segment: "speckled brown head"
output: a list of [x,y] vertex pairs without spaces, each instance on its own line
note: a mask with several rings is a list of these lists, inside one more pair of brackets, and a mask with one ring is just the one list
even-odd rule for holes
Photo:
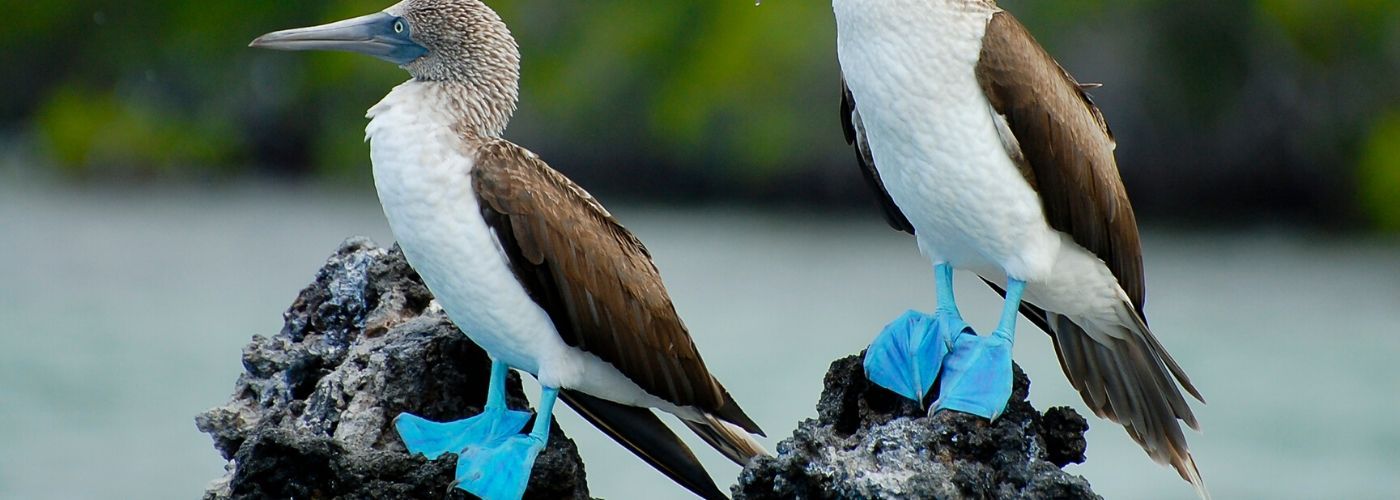
[[495,12],[479,0],[404,0],[381,12],[324,25],[271,32],[255,39],[249,46],[281,50],[337,50],[367,54],[396,64],[408,71],[415,80],[440,83],[463,89],[462,95],[475,112],[488,116],[490,122],[501,122],[513,112],[518,95],[520,58],[518,47],[508,28]]
[[496,13],[479,0],[406,0],[389,8],[384,12],[404,19],[410,39],[425,49],[426,53],[402,66],[415,78],[422,80],[455,80],[513,88],[518,85],[520,58],[517,45],[508,28]]

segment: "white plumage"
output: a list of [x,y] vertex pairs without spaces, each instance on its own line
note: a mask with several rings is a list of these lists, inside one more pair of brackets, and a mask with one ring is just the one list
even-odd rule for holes
[[438,88],[435,83],[411,80],[395,88],[369,111],[367,132],[377,193],[390,226],[408,261],[419,273],[446,313],[471,339],[500,361],[535,375],[542,385],[574,389],[619,403],[657,408],[691,420],[703,420],[701,414],[690,408],[680,408],[646,392],[612,365],[564,343],[549,316],[529,295],[514,275],[496,237],[481,215],[470,177],[473,159],[471,146],[452,130],[457,117],[449,112],[450,90]]
[[995,8],[981,1],[837,0],[833,2],[838,27],[837,52],[847,84],[855,97],[876,167],[891,198],[914,226],[920,250],[936,264],[943,262],[974,272],[1005,287],[1007,276],[1027,281],[1026,300],[1089,324],[1114,324],[1105,331],[1119,332],[1127,297],[1104,262],[1047,223],[1038,194],[1029,185],[1008,152],[1004,121],[986,98],[973,70],[981,55],[983,34]]

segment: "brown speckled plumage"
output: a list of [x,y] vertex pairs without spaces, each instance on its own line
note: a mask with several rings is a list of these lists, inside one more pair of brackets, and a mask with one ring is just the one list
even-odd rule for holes
[[415,80],[437,82],[457,97],[453,102],[462,108],[459,113],[463,118],[461,133],[469,137],[500,137],[517,106],[521,61],[518,46],[509,29],[496,13],[478,0],[406,0],[389,10],[408,20],[412,30],[410,34],[414,41],[428,49],[428,53],[404,66]]

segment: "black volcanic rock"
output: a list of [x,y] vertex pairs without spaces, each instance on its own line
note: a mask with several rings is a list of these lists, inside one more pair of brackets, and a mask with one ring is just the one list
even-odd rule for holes
[[[449,455],[434,461],[408,455],[392,427],[393,416],[405,411],[436,420],[453,420],[476,414],[485,397],[490,360],[432,304],[432,297],[397,249],[385,250],[364,239],[350,239],[333,255],[285,314],[283,331],[271,337],[256,336],[243,352],[243,368],[230,403],[199,415],[195,421],[227,461],[228,474],[213,483],[204,498],[465,498],[469,495],[450,487],[456,458]],[[1084,479],[1062,471],[1063,465],[1084,461],[1086,422],[1072,409],[1057,407],[1040,414],[1026,400],[1029,382],[1018,367],[1010,406],[994,424],[970,415],[945,411],[931,417],[918,405],[866,381],[859,355],[832,362],[818,406],[818,418],[805,421],[777,447],[778,456],[759,458],[746,467],[732,491],[736,499],[824,498],[1098,498]],[[588,498],[586,476],[577,449],[555,424],[549,445],[535,464],[526,498]],[[507,392],[512,409],[528,408],[517,374],[512,373]]]
[[778,444],[776,457],[763,457],[748,464],[732,491],[736,499],[920,498],[1075,499],[1098,498],[1085,479],[1062,471],[1062,465],[1084,461],[1086,421],[1071,409],[1058,407],[1041,414],[1026,401],[1030,381],[1016,366],[1014,391],[1006,412],[993,423],[968,414],[946,411],[928,417],[922,407],[871,383],[864,376],[861,356],[851,356],[833,362],[825,378],[825,388],[818,404],[818,418],[802,422],[791,437]]
[[[285,314],[285,327],[274,337],[255,336],[243,353],[244,373],[240,375],[230,402],[196,417],[197,428],[213,437],[215,446],[228,462],[226,476],[214,482],[204,498],[463,498],[469,495],[450,487],[456,460],[451,454],[434,461],[408,454],[393,428],[392,419],[402,411],[437,420],[455,420],[475,414],[484,402],[490,359],[431,304],[432,297],[397,249],[385,250],[364,239],[347,240]],[[548,447],[540,454],[533,471],[526,498],[588,498],[585,470],[574,445],[555,424]],[[507,389],[511,408],[527,409],[519,378],[513,372]]]

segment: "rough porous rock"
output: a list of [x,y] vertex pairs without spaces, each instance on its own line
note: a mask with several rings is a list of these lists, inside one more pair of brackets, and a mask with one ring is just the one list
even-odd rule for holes
[[825,378],[825,388],[818,404],[818,418],[802,422],[791,437],[778,444],[776,457],[764,457],[751,462],[732,491],[736,499],[919,498],[956,499],[1067,499],[1098,498],[1084,478],[1062,471],[1064,464],[1084,462],[1086,421],[1070,408],[1057,407],[1040,414],[1027,401],[1029,379],[1016,366],[1014,391],[1007,410],[995,423],[964,413],[944,411],[929,417],[921,406],[873,384],[865,378],[860,355],[834,361]]
[[[428,291],[397,249],[380,249],[364,238],[345,241],[285,314],[283,331],[271,337],[256,336],[243,352],[244,373],[239,376],[231,402],[197,416],[197,428],[213,437],[215,446],[227,461],[227,475],[213,483],[204,498],[459,498],[469,496],[451,486],[456,457],[450,454],[433,461],[408,454],[393,427],[393,418],[403,411],[440,421],[465,418],[481,411],[489,376],[489,359],[436,308]],[[535,464],[526,498],[588,498],[584,468],[573,442],[555,424],[549,444]],[[513,373],[508,386],[510,407],[528,409],[519,378]]]

